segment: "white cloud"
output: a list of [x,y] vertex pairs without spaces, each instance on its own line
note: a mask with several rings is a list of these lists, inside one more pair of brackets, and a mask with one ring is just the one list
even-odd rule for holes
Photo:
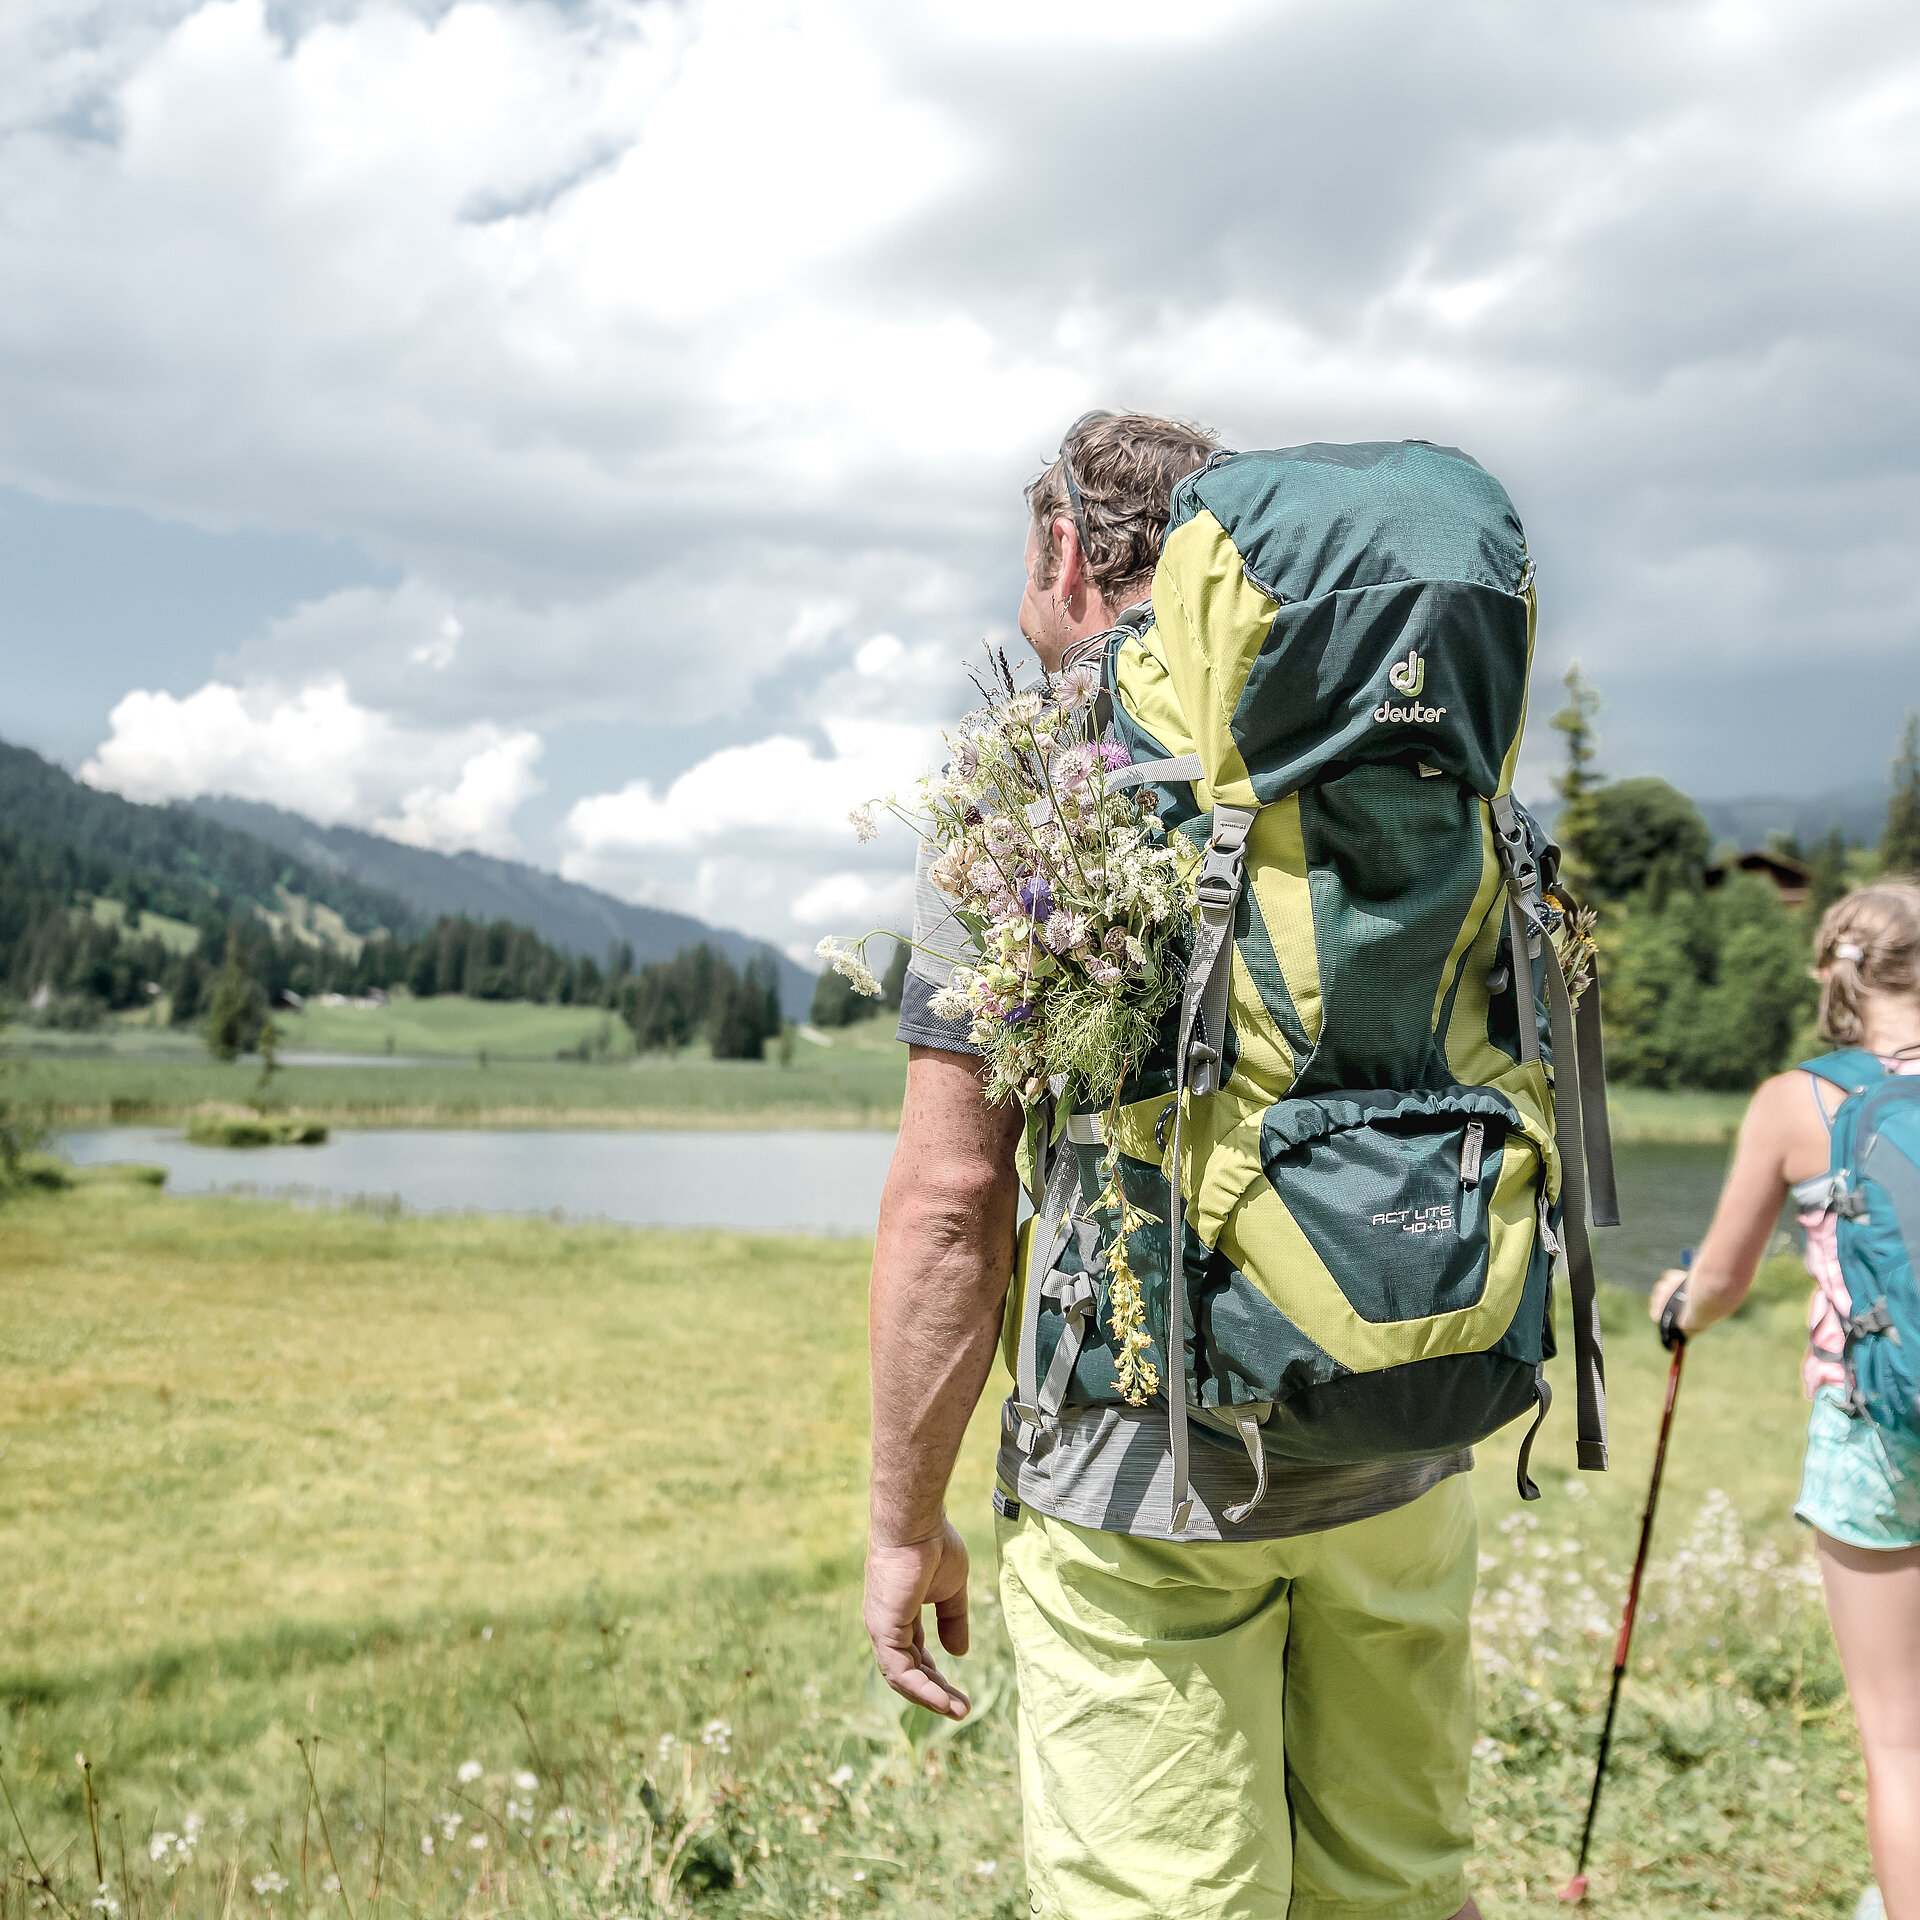
[[457,784],[450,791],[426,785],[413,788],[402,798],[399,818],[374,820],[373,829],[406,844],[442,851],[465,849],[512,855],[520,850],[509,823],[519,806],[543,788],[533,770],[543,751],[543,742],[531,732],[517,732],[483,747],[464,761]]
[[510,855],[519,851],[510,824],[513,812],[540,787],[532,770],[543,749],[538,735],[483,725],[447,735],[424,734],[355,702],[344,680],[329,676],[289,694],[210,682],[183,699],[161,691],[132,691],[110,713],[110,735],[79,771],[83,781],[139,801],[160,802],[220,793],[269,802],[321,822],[358,824],[410,844],[448,852],[470,849]]
[[892,792],[910,809],[914,782],[942,757],[938,729],[924,723],[839,717],[821,723],[831,752],[822,756],[806,739],[785,734],[711,754],[659,791],[645,780],[576,802],[562,827],[563,874],[621,895],[750,926],[791,947],[797,930],[820,928],[845,914],[904,925],[911,913],[911,873],[916,842],[908,826],[893,820],[857,869],[862,854],[848,818],[850,809]]

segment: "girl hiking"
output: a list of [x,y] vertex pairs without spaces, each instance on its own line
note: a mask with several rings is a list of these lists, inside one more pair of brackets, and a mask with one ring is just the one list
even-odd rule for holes
[[[1753,1096],[1710,1231],[1691,1272],[1667,1271],[1651,1296],[1655,1320],[1684,1286],[1677,1325],[1691,1337],[1733,1312],[1747,1295],[1789,1189],[1795,1196],[1815,1284],[1803,1381],[1813,1403],[1797,1517],[1814,1527],[1826,1601],[1859,1727],[1868,1779],[1870,1844],[1879,1887],[1891,1920],[1920,1920],[1920,1447],[1910,1406],[1897,1424],[1860,1355],[1887,1324],[1886,1300],[1852,1299],[1843,1265],[1865,1273],[1850,1250],[1873,1224],[1883,1237],[1904,1229],[1907,1262],[1920,1240],[1920,1219],[1875,1185],[1873,1209],[1864,1206],[1855,1168],[1839,1179],[1832,1143],[1837,1113],[1851,1097],[1855,1110],[1841,1122],[1841,1153],[1871,1163],[1850,1130],[1863,1096],[1892,1076],[1920,1075],[1920,885],[1893,880],[1849,893],[1825,914],[1815,943],[1822,1033],[1843,1052],[1771,1078]],[[1861,1914],[1879,1911],[1869,1894]]]

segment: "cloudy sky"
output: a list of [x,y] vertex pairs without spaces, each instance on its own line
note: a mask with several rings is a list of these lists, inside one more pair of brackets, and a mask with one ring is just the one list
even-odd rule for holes
[[[854,844],[845,807],[913,775],[962,701],[961,657],[1011,630],[1023,526],[1019,488],[1083,408],[1134,405],[1203,420],[1237,446],[1414,436],[1466,446],[1508,482],[1538,557],[1544,617],[1536,713],[1576,655],[1604,692],[1603,765],[1665,774],[1699,794],[1810,793],[1879,778],[1920,683],[1920,13],[1893,0],[1796,5],[1270,0],[5,0],[0,39],[0,732],[137,799],[231,791],[430,846],[510,852],[597,885],[763,933],[793,949],[900,914],[905,843]],[[1538,725],[1523,791],[1552,768],[1551,734]]]

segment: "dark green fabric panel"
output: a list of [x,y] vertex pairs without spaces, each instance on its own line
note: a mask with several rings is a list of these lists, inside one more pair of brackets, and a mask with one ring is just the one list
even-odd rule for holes
[[1410,441],[1337,446],[1324,443],[1228,456],[1180,483],[1173,496],[1172,525],[1175,529],[1204,508],[1227,528],[1256,581],[1283,602],[1306,600],[1326,593],[1402,580],[1477,582],[1507,595],[1518,592],[1526,564],[1525,532],[1501,483],[1458,449]]
[[1348,1088],[1437,1088],[1452,1084],[1443,1049],[1429,1025],[1444,970],[1480,886],[1482,862],[1479,810],[1472,794],[1450,780],[1421,778],[1413,768],[1364,764],[1304,791],[1299,797],[1323,1006],[1319,1041],[1295,1083],[1301,1095]]
[[1335,1465],[1427,1456],[1474,1445],[1532,1410],[1536,1365],[1516,1356],[1494,1352],[1429,1359],[1379,1373],[1350,1374],[1307,1388],[1277,1406],[1263,1429],[1270,1452],[1295,1463]]
[[1487,1204],[1503,1160],[1504,1134],[1489,1121],[1482,1177],[1473,1187],[1460,1184],[1462,1122],[1443,1128],[1379,1127],[1353,1130],[1284,1151],[1270,1160],[1266,1176],[1359,1317],[1373,1325],[1416,1319],[1472,1307],[1484,1291],[1489,1250]]
[[[1525,601],[1478,584],[1412,581],[1341,592],[1280,609],[1248,677],[1232,721],[1233,736],[1263,804],[1297,790],[1342,761],[1424,761],[1488,799],[1497,794],[1506,757],[1524,721],[1529,653]],[[1399,692],[1388,678],[1417,654],[1418,694]]]
[[1345,1374],[1347,1370],[1296,1327],[1242,1274],[1220,1259],[1197,1294],[1195,1310],[1200,1358],[1198,1398],[1202,1405],[1217,1407],[1283,1399]]

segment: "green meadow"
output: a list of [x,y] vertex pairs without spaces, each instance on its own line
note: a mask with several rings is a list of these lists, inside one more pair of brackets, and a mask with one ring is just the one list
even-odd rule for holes
[[[137,1028],[110,1052],[73,1045],[41,1049],[15,1033],[0,1092],[55,1125],[176,1121],[204,1103],[245,1104],[256,1100],[337,1126],[741,1128],[892,1128],[897,1125],[905,1085],[906,1049],[893,1039],[890,1018],[834,1033],[824,1047],[796,1037],[788,1060],[714,1061],[704,1048],[634,1057],[592,1055],[605,1016],[592,1009],[551,1030],[558,1044],[590,1043],[586,1060],[514,1056],[501,1036],[529,1031],[505,1020],[557,1020],[569,1010],[451,999],[396,1003],[404,1016],[450,1013],[436,1031],[441,1040],[462,1039],[460,1049],[395,1046],[396,1054],[427,1055],[416,1065],[378,1065],[379,1046],[314,1045],[313,1050],[365,1053],[367,1065],[283,1066],[263,1092],[258,1062],[219,1063],[202,1052],[159,1051],[161,1036]],[[283,1051],[306,1051],[308,1041],[283,1038]],[[373,1021],[379,1014],[321,1010]]]
[[[864,1242],[633,1232],[504,1219],[409,1219],[169,1197],[145,1185],[94,1177],[0,1202],[0,1775],[20,1819],[1,1836],[0,1914],[276,1916],[312,1914],[1024,1915],[1009,1663],[994,1604],[988,1496],[994,1385],[969,1437],[953,1505],[976,1550],[977,1650],[962,1666],[981,1708],[964,1731],[932,1727],[870,1685],[857,1613],[865,1445]],[[1691,1356],[1645,1615],[1594,1856],[1592,1907],[1625,1914],[1846,1914],[1867,1873],[1853,1728],[1791,1508],[1803,1416],[1795,1375],[1803,1275],[1775,1260],[1756,1303]],[[1483,1520],[1477,1892],[1490,1915],[1540,1909],[1569,1873],[1666,1364],[1633,1297],[1607,1296],[1616,1471],[1574,1475],[1567,1419],[1548,1424],[1541,1503],[1522,1509],[1512,1489],[1513,1434],[1484,1446],[1475,1483]]]

